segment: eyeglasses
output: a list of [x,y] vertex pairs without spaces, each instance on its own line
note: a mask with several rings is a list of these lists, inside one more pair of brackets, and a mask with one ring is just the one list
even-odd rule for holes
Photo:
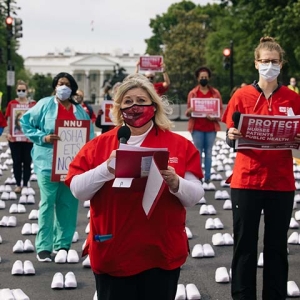
[[26,90],[17,90],[17,92],[26,92]]
[[263,65],[269,65],[271,61],[272,65],[273,65],[277,66],[281,64],[281,60],[279,59],[272,59],[274,60],[266,59],[257,59],[257,61],[261,63]]

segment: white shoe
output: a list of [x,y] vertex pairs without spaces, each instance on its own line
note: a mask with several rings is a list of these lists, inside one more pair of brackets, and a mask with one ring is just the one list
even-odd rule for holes
[[2,200],[0,200],[0,209],[5,209],[6,205],[4,201]]
[[222,199],[225,200],[230,199],[230,197],[227,191],[225,190],[223,190],[222,193]]
[[8,222],[9,218],[8,216],[3,216],[1,220],[0,221],[0,226],[7,227],[8,226]]
[[16,227],[17,221],[16,217],[14,216],[9,216],[7,226],[10,227]]
[[226,210],[232,210],[232,204],[231,200],[228,199],[227,201],[226,199],[223,205],[223,209]]
[[224,233],[223,236],[223,240],[224,238],[225,245],[233,245],[234,243],[234,241],[232,237],[229,233]]
[[290,223],[289,228],[294,229],[298,229],[299,227],[299,223],[295,220],[296,219],[292,217],[290,221]]
[[25,195],[21,195],[19,199],[19,204],[26,204],[27,202],[27,196]]
[[193,235],[191,231],[188,227],[185,227],[186,235],[187,233],[187,238],[190,239],[194,236]]
[[30,300],[30,298],[20,289],[13,289],[12,291],[14,298],[14,300]]
[[177,286],[176,297],[175,295],[175,300],[185,300],[186,298],[186,290],[183,284],[178,284]]
[[9,193],[7,192],[3,192],[1,196],[1,199],[4,200],[9,200]]
[[76,243],[79,239],[79,235],[77,231],[75,231],[72,239],[72,243]]
[[55,257],[55,263],[61,264],[66,263],[67,259],[67,251],[63,249],[61,249],[61,251],[60,249]]
[[205,197],[203,197],[199,200],[198,204],[206,204],[206,200]]
[[91,267],[90,262],[90,258],[88,254],[87,257],[83,260],[82,265],[82,266],[86,268],[90,268]]
[[[295,212],[295,220],[300,221],[300,209],[299,211]],[[0,201],[1,201],[1,200],[0,199]]]
[[23,187],[21,191],[21,195],[26,195],[27,197],[28,193],[28,188],[27,187]]
[[26,213],[26,209],[24,205],[22,204],[18,204],[17,207],[18,213],[22,214],[20,213]]
[[200,293],[195,284],[191,283],[186,285],[186,292],[187,298],[188,300],[201,299],[201,297]]
[[207,208],[209,214],[212,215],[216,215],[216,211],[213,205],[208,205]]
[[229,275],[227,270],[226,267],[221,267],[217,268],[217,269],[215,273],[215,281],[218,283],[225,283],[229,282]]
[[211,229],[215,229],[215,227],[214,220],[212,218],[208,218],[206,221],[205,225],[205,229],[209,230]]
[[215,200],[222,200],[223,199],[222,196],[222,191],[221,190],[217,190],[215,193]]
[[9,288],[4,288],[6,289],[1,289],[0,292],[0,299],[3,300],[15,300],[15,298],[12,292]]
[[211,182],[208,184],[208,190],[213,191],[217,190],[216,189],[215,185]]
[[288,281],[287,284],[287,295],[290,297],[296,297],[300,296],[300,292],[298,287],[296,283],[294,282],[296,281]]
[[27,199],[26,203],[29,204],[35,204],[35,197],[31,194],[27,196]]
[[259,267],[263,267],[264,263],[263,257],[263,253],[261,252],[258,259],[257,266]]
[[12,190],[10,185],[6,185],[5,188],[5,192],[6,192],[10,193]]
[[90,200],[86,200],[85,202],[84,200],[83,207],[88,208],[90,207]]
[[27,275],[35,275],[35,270],[31,261],[27,260],[25,260],[24,263],[24,274]]
[[90,219],[90,210],[88,210],[87,217],[87,219]]
[[9,199],[12,200],[16,200],[17,198],[17,196],[15,192],[13,191],[12,190],[9,194]]
[[215,255],[215,253],[211,245],[209,244],[204,244],[203,247],[203,251],[204,257],[214,257]]
[[30,235],[32,234],[31,229],[32,231],[31,226],[31,224],[29,223],[25,223],[23,226],[22,230],[21,231],[22,235]]
[[13,253],[23,253],[24,251],[24,245],[22,240],[18,240],[14,246],[13,247]]
[[59,272],[58,272],[54,274],[53,279],[51,284],[51,288],[54,289],[63,289],[64,285],[64,281],[63,274]]
[[207,207],[207,205],[203,204],[205,205],[201,205],[199,213],[201,215],[208,215],[209,213]]
[[90,223],[88,223],[85,229],[85,233],[88,234],[90,231]]
[[28,195],[35,195],[35,192],[33,188],[29,187],[28,186],[27,191]]
[[79,261],[79,257],[77,251],[73,249],[70,249],[67,254],[67,262],[70,263],[78,263]]
[[68,272],[65,276],[65,281],[64,285],[66,289],[72,289],[77,288],[77,283],[75,275],[73,272]]
[[212,244],[215,246],[221,246],[225,244],[225,241],[224,241],[222,233],[217,233],[213,235],[212,238]]
[[32,243],[29,239],[26,239],[24,243],[24,252],[34,252],[35,249],[33,244]]
[[16,203],[14,203],[10,206],[9,213],[11,214],[18,213],[18,207]]
[[31,232],[34,236],[35,235],[38,233],[39,229],[39,227],[37,223],[32,223],[31,226]]
[[18,260],[14,262],[11,273],[13,275],[22,275],[23,273],[23,265],[21,261],[22,260]]
[[288,239],[288,244],[298,244],[299,242],[299,236],[298,232],[293,232]]
[[38,210],[34,209],[30,212],[30,213],[28,217],[28,219],[33,220],[37,220],[38,218]]
[[216,229],[223,229],[224,227],[224,226],[220,219],[219,218],[215,218],[213,221]]
[[202,245],[200,244],[196,244],[193,248],[191,255],[194,258],[202,257],[204,256],[203,249]]

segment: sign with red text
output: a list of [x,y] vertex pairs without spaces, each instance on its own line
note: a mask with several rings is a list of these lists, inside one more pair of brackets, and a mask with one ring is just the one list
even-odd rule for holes
[[53,158],[51,180],[57,182],[64,181],[69,169],[69,165],[73,160],[76,155],[79,151],[86,143],[89,139],[90,131],[90,120],[56,120],[55,128],[55,132],[60,138],[60,140],[54,142],[53,153]]
[[104,100],[102,103],[102,108],[103,114],[101,116],[101,125],[114,125],[114,124],[111,119],[111,111],[110,111],[113,105],[113,101],[108,100]]
[[30,108],[36,104],[36,102],[30,102],[32,103],[22,104],[11,104],[10,119],[10,129],[9,127],[11,138],[12,136],[12,141],[30,141],[26,137],[23,132],[20,124],[20,120],[25,112],[30,109]]
[[249,115],[241,114],[238,129],[244,137],[237,140],[236,141],[235,149],[249,149],[251,148],[263,150],[299,149],[299,144],[295,140],[296,133],[300,133],[300,116],[273,116]]
[[162,72],[163,70],[162,63],[163,65],[163,57],[161,56],[157,56],[157,55],[155,56],[141,56],[140,59],[139,69],[142,71],[149,71]]
[[193,112],[191,114],[192,117],[203,118],[205,118],[208,114],[209,116],[219,118],[220,116],[220,99],[218,98],[191,98],[191,107],[193,108]]

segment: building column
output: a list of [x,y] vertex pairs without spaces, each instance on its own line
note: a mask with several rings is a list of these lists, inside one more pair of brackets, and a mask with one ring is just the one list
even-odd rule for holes
[[97,92],[97,100],[100,104],[102,100],[102,88],[104,80],[104,71],[100,70],[99,84]]
[[89,100],[90,100],[90,78],[89,71],[85,71],[85,75],[84,88],[84,101]]

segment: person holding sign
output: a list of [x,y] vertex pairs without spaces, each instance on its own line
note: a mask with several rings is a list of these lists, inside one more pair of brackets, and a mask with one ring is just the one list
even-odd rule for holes
[[[232,263],[232,299],[257,299],[256,292],[257,248],[260,218],[262,210],[264,211],[264,245],[263,254],[264,262],[262,299],[283,300],[287,295],[287,282],[288,278],[287,235],[292,214],[295,190],[295,181],[293,169],[293,156],[291,150],[276,150],[242,149],[237,151],[232,177],[227,181],[231,181],[231,195],[233,216],[234,238],[234,251]],[[240,114],[250,115],[280,116],[288,116],[291,110],[295,115],[300,115],[300,96],[277,81],[284,62],[284,51],[273,37],[262,37],[254,52],[254,65],[259,74],[259,80],[250,85],[241,88],[235,92],[229,102],[222,119],[227,124],[227,141],[230,146],[234,146],[234,142],[243,136],[238,129]],[[300,144],[300,133],[296,135],[295,141]]]
[[[211,77],[211,72],[209,68],[203,66],[198,68],[195,72],[196,79],[199,84],[188,93],[186,116],[189,117],[188,128],[192,135],[193,141],[200,153],[205,155],[204,162],[204,180],[206,184],[210,183],[212,159],[212,150],[216,137],[216,132],[221,130],[219,122],[223,109],[222,99],[219,91],[213,87],[209,85],[209,80]],[[207,99],[207,107],[204,107],[203,113],[194,115],[195,107],[193,104],[194,99],[204,100]],[[216,113],[213,113],[204,111],[209,108],[210,103],[213,103],[215,108]],[[220,100],[213,100],[216,102],[211,102],[210,98],[218,99]]]
[[87,102],[89,101],[84,101],[84,92],[82,90],[78,89],[75,96],[74,95],[75,101],[77,101],[79,103],[90,117],[91,121],[94,123],[96,119],[96,116],[91,105]]
[[[54,91],[54,96],[47,97],[42,99],[32,108],[25,113],[21,119],[21,123],[22,129],[26,137],[30,139],[34,144],[32,152],[32,157],[34,165],[34,170],[37,175],[41,198],[40,202],[38,223],[39,229],[35,242],[38,260],[45,262],[52,260],[51,252],[55,250],[62,259],[67,257],[67,252],[71,246],[72,240],[76,227],[78,207],[78,201],[72,194],[69,188],[63,182],[51,182],[53,154],[53,143],[60,141],[60,136],[54,133],[56,120],[90,120],[89,116],[79,104],[72,99],[78,88],[76,81],[70,74],[63,72],[55,76],[52,83]],[[94,132],[92,122],[90,122],[90,139],[94,138]],[[68,147],[64,151],[70,151]]]
[[[66,182],[70,187],[75,197],[83,201],[90,199],[90,231],[83,254],[89,254],[92,268],[95,276],[98,299],[105,300],[129,299],[134,300],[146,299],[167,300],[174,300],[180,271],[180,266],[184,264],[188,254],[188,243],[185,228],[186,207],[195,205],[205,195],[200,181],[202,177],[199,152],[191,142],[183,137],[170,131],[172,123],[167,116],[171,113],[170,107],[166,99],[161,99],[157,94],[152,84],[143,75],[135,74],[127,77],[119,87],[114,99],[112,114],[117,127],[87,143],[79,152],[70,166]],[[169,152],[169,160],[166,169],[158,170],[157,180],[162,184],[161,193],[150,216],[145,213],[142,205],[144,194],[144,189],[135,189],[131,186],[127,188],[113,186],[115,179],[115,171],[113,163],[119,145],[118,136],[121,142],[126,143],[134,148],[146,147],[167,148]],[[124,130],[126,135],[118,134]]]
[[25,137],[20,126],[20,119],[24,112],[36,104],[36,101],[27,98],[28,89],[28,85],[22,80],[18,80],[16,88],[16,93],[18,97],[16,99],[9,101],[6,111],[5,116],[8,120],[9,132],[6,136],[7,140],[8,140],[12,158],[13,162],[13,171],[16,183],[15,193],[21,193],[23,187],[27,187],[31,174],[31,151],[33,146],[32,142]]

